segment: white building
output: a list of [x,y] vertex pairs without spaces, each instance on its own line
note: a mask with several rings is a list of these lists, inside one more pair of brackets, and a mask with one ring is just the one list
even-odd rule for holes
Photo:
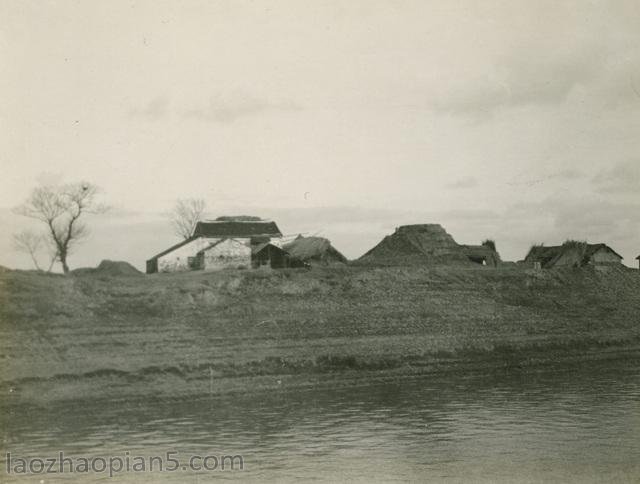
[[191,237],[163,251],[146,261],[146,273],[198,270],[214,270],[229,267],[251,266],[251,258],[252,248],[268,242],[276,246],[281,246],[282,234],[275,222],[260,220],[231,220],[225,218],[212,221],[198,222]]

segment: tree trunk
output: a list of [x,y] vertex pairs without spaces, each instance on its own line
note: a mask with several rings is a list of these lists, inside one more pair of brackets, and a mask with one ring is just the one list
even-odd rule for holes
[[56,255],[52,256],[50,259],[49,265],[47,271],[49,273],[51,272],[54,265],[58,258],[56,252]]
[[32,251],[30,251],[30,255],[33,263],[37,271],[41,271],[42,270],[39,265],[36,256],[35,258],[35,253]]
[[63,271],[63,272],[65,275],[69,273],[69,268],[66,261],[66,254],[62,253],[61,253],[59,258],[62,265]]

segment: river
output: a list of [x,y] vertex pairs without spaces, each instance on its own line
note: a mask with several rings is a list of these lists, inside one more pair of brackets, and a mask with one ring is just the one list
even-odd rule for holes
[[[398,380],[392,383],[370,383],[328,391],[284,389],[277,393],[248,394],[183,401],[142,401],[111,403],[80,399],[41,407],[3,407],[1,425],[3,447],[0,482],[207,482],[213,479],[243,482],[296,482],[302,480],[325,482],[640,482],[640,361],[624,361],[546,368],[540,372],[501,371],[486,375],[446,375]],[[175,451],[181,466],[175,471],[117,472],[111,480],[105,472],[24,475],[15,472],[15,458],[57,458],[61,450],[68,457],[141,457],[162,456]],[[207,456],[242,455],[244,470],[182,470],[190,455]],[[12,460],[7,469],[6,453],[10,451]],[[215,467],[215,460],[208,460],[209,467]]]

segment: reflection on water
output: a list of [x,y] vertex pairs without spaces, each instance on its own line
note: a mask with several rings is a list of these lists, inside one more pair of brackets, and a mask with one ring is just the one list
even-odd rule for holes
[[[191,454],[243,454],[246,466],[243,472],[120,474],[115,482],[142,481],[205,482],[215,478],[246,481],[377,481],[570,482],[640,481],[640,361],[621,362],[572,367],[539,373],[501,373],[486,377],[441,376],[329,391],[298,391],[182,402],[141,402],[109,405],[84,402],[41,409],[5,408],[2,413],[3,450],[15,455],[53,457],[62,449],[67,456],[103,456],[124,454],[161,455],[172,449],[184,456]],[[68,481],[95,482],[107,479],[104,474],[66,476],[44,475],[44,482]],[[16,478],[16,482],[40,482],[32,478]],[[3,461],[1,482],[7,477]]]

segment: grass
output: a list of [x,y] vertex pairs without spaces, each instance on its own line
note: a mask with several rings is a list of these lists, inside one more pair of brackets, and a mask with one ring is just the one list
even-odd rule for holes
[[434,267],[342,267],[273,271],[225,271],[214,273],[158,274],[141,277],[67,277],[15,271],[0,274],[0,387],[12,388],[12,399],[73,398],[79,393],[120,399],[130,395],[187,395],[210,391],[209,380],[213,374],[216,391],[228,388],[278,387],[278,380],[303,385],[329,374],[333,382],[345,375],[406,375],[453,367],[469,369],[508,366],[516,368],[546,361],[587,357],[610,357],[634,350],[639,344],[640,274],[627,268],[600,270],[596,268],[531,271],[516,265],[497,269],[478,266]]

